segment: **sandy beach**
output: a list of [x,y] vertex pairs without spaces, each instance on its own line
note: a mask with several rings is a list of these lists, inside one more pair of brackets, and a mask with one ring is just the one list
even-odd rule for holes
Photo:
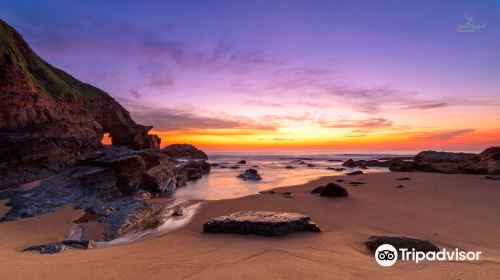
[[[374,279],[412,279],[419,278],[452,279],[495,279],[500,277],[500,223],[497,216],[500,211],[500,184],[476,175],[451,175],[424,173],[377,173],[356,176],[324,177],[303,185],[280,188],[279,191],[292,191],[295,198],[261,194],[235,199],[206,202],[187,226],[167,234],[124,245],[88,250],[69,250],[53,255],[41,255],[31,252],[19,252],[25,247],[64,239],[69,230],[69,222],[81,216],[82,212],[67,207],[41,216],[0,224],[0,267],[3,279],[246,279]],[[203,223],[211,218],[242,210],[259,210],[303,213],[309,215],[321,227],[322,233],[303,232],[281,237],[268,237],[228,234],[209,234],[201,232]],[[388,268],[380,267],[363,243],[372,235],[404,235],[430,240],[441,248],[482,251],[481,260],[477,262],[399,262]],[[313,188],[340,178],[347,180],[342,183],[349,192],[349,198],[327,198],[309,194]],[[361,180],[366,184],[352,187],[348,182]],[[402,177],[410,177],[410,181],[397,181]],[[403,188],[395,188],[402,183]]]

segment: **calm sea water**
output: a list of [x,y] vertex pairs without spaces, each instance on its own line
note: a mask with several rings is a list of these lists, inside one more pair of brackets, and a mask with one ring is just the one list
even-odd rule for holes
[[[348,159],[361,160],[378,159],[386,157],[409,156],[402,154],[346,154],[324,153],[299,153],[281,154],[259,153],[223,153],[219,154],[209,154],[209,162],[220,165],[212,167],[211,173],[194,182],[189,182],[187,186],[176,190],[172,196],[176,199],[163,207],[166,217],[158,228],[143,230],[132,232],[108,242],[98,242],[98,246],[111,246],[133,242],[148,237],[170,232],[186,225],[192,218],[202,203],[198,200],[217,200],[235,198],[255,194],[261,191],[286,186],[302,184],[319,177],[341,175],[359,168],[349,168],[341,172],[326,169],[330,167],[341,167],[342,163]],[[257,169],[262,178],[261,182],[245,181],[236,177],[249,168]],[[387,168],[371,167],[362,171],[366,173],[379,172],[388,172]],[[170,215],[173,211],[180,207],[185,214],[180,217]],[[229,167],[238,165],[240,169],[230,169]],[[237,164],[241,160],[246,160],[246,164]],[[293,166],[293,169],[287,169],[286,166]]]
[[[330,167],[340,167],[345,160],[349,159],[360,160],[377,159],[386,157],[409,156],[401,154],[351,154],[317,153],[274,154],[264,153],[220,153],[218,154],[209,154],[209,161],[220,165],[212,167],[210,174],[197,181],[188,183],[186,187],[179,189],[175,192],[174,197],[190,200],[192,199],[215,200],[233,198],[254,194],[264,190],[280,187],[302,184],[314,179],[324,176],[342,175],[359,168],[349,168],[341,172],[326,169]],[[262,177],[262,181],[245,181],[236,177],[249,168],[255,168]],[[388,168],[371,167],[362,171],[366,173],[379,172],[387,172]],[[246,160],[246,164],[236,164],[241,160]],[[239,166],[239,169],[230,169],[231,166]],[[286,166],[293,166],[293,169],[287,169]]]

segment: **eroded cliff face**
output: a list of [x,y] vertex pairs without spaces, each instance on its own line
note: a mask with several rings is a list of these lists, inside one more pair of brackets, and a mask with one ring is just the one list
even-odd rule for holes
[[[125,109],[109,95],[99,89],[79,81],[62,71],[51,66],[35,54],[15,30],[0,20],[0,200],[6,200],[10,210],[0,218],[0,222],[31,217],[54,211],[68,204],[92,214],[92,221],[108,224],[102,238],[109,240],[132,230],[138,230],[157,212],[150,199],[170,192],[210,172],[210,165],[206,154],[190,145],[174,145],[159,149],[160,138],[147,134],[152,127],[136,124]],[[109,133],[112,139],[113,146],[104,146],[100,144],[104,133]],[[22,185],[29,182],[31,186],[26,190]],[[79,222],[78,226],[82,229],[84,222]],[[158,224],[163,220],[154,218]]]
[[79,81],[63,71],[53,67],[35,54],[21,36],[11,27],[0,19],[0,173],[5,174],[17,172],[31,178],[20,176],[16,179],[5,176],[0,186],[14,184],[18,180],[25,181],[37,176],[36,173],[45,173],[63,168],[86,157],[99,146],[104,133],[110,133],[114,145],[125,146],[134,149],[159,148],[160,139],[155,135],[147,135],[151,127],[136,124],[125,109],[105,92],[88,84]]

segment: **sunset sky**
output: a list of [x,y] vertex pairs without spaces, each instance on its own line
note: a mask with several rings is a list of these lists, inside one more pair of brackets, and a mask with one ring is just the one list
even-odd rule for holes
[[[489,146],[500,145],[500,0],[440,1],[142,1],[13,1],[0,0],[0,16],[20,32],[36,52],[46,60],[76,77],[108,92],[130,111],[137,122],[154,126],[154,132],[160,135],[163,144],[190,143],[210,151],[279,150],[412,151],[426,149],[479,151]],[[468,24],[466,16],[473,16],[468,33],[458,29]]]

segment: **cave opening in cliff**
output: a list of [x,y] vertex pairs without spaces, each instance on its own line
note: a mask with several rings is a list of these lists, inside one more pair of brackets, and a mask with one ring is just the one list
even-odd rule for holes
[[104,133],[102,138],[101,140],[101,144],[104,145],[112,145],[112,138],[110,134],[111,133]]

